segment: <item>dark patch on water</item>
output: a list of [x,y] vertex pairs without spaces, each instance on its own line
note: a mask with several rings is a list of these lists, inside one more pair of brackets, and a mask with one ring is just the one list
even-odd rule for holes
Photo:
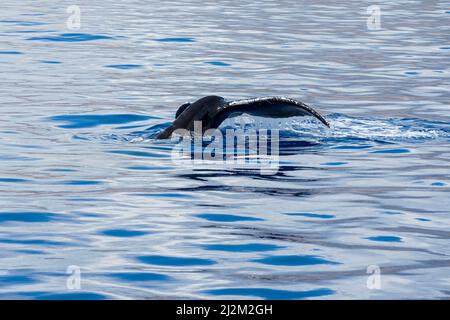
[[435,182],[430,185],[435,186],[440,186],[438,187],[446,186],[446,184],[442,182]]
[[88,180],[67,180],[69,181],[64,181],[63,184],[70,185],[81,185],[79,186],[88,185],[96,185],[103,184],[103,182],[102,181]]
[[231,64],[220,61],[209,61],[204,63],[209,64],[214,66],[225,67],[231,66]]
[[303,266],[311,265],[334,264],[338,264],[338,263],[320,258],[320,257],[309,255],[287,255],[285,256],[272,256],[260,259],[252,260],[255,262],[271,265],[288,266]]
[[396,149],[388,149],[373,151],[369,153],[378,154],[398,154],[409,153],[410,151],[410,150],[403,148],[400,148]]
[[324,214],[305,213],[304,213],[287,213],[287,215],[292,216],[301,216],[311,218],[328,219],[334,218],[335,217],[334,215]]
[[23,285],[33,284],[37,282],[33,277],[22,275],[0,275],[0,287],[6,286],[10,286]]
[[120,124],[149,120],[150,119],[156,119],[156,117],[147,116],[131,114],[108,114],[104,115],[61,115],[55,116],[48,118],[52,121],[59,122],[65,122],[69,124],[57,126],[63,128],[73,129],[78,128],[87,128],[96,127],[101,125]]
[[101,294],[89,292],[76,292],[72,293],[65,293],[55,294],[51,293],[45,294],[33,294],[36,300],[105,300],[109,298],[109,297]]
[[111,40],[115,38],[113,37],[101,35],[97,35],[78,33],[67,33],[65,34],[61,34],[52,36],[38,37],[32,37],[27,39],[27,40],[36,41],[40,41],[61,42],[80,42],[100,40]]
[[24,240],[14,239],[0,239],[0,243],[18,244],[29,245],[41,245],[48,246],[46,245],[52,246],[56,246],[67,245],[67,243],[63,242],[47,240],[43,239],[28,239]]
[[105,230],[100,232],[100,234],[101,234],[113,237],[127,237],[125,238],[132,237],[136,237],[146,235],[150,233],[148,232],[136,230],[116,229],[108,229],[110,230]]
[[56,220],[59,216],[58,214],[46,212],[0,212],[0,224],[6,222],[24,222],[31,223],[48,222]]
[[212,244],[202,245],[205,250],[219,251],[232,252],[261,252],[277,250],[284,247],[272,244],[250,243],[247,244]]
[[253,217],[235,215],[227,214],[199,214],[195,216],[197,217],[208,220],[208,221],[219,222],[230,222],[249,221],[263,221],[264,219]]
[[119,64],[115,65],[105,65],[105,67],[110,68],[126,70],[129,69],[133,69],[142,68],[142,65],[134,64]]
[[33,250],[28,249],[24,250],[15,250],[15,252],[19,254],[34,255],[41,255],[46,254],[46,252],[37,250]]
[[135,272],[119,272],[121,273],[116,273],[106,274],[106,276],[114,278],[128,282],[141,282],[166,281],[171,280],[171,277],[167,276],[167,275],[155,273]]
[[381,213],[384,213],[382,214],[393,215],[402,215],[403,213],[395,211],[386,211]]
[[226,288],[222,289],[216,289],[204,291],[205,293],[217,296],[242,296],[257,297],[268,300],[283,300],[304,299],[323,296],[330,295],[334,294],[334,291],[329,289],[324,288],[306,291],[294,291],[282,290],[263,288]]
[[0,55],[19,55],[23,54],[22,52],[14,51],[0,51]]
[[209,259],[185,257],[161,256],[157,255],[150,255],[146,256],[140,256],[136,259],[141,262],[146,264],[166,266],[207,266],[212,265],[217,263],[213,260]]
[[331,166],[342,166],[349,163],[346,162],[327,162],[320,165]]
[[402,240],[400,237],[396,236],[374,236],[372,237],[367,237],[366,239],[373,241],[380,242],[402,242]]
[[25,183],[31,181],[26,179],[13,178],[0,178],[0,183]]
[[61,64],[63,63],[59,61],[47,60],[40,60],[41,63],[48,64]]
[[162,42],[171,42],[184,43],[188,43],[195,42],[195,40],[194,38],[180,37],[176,37],[170,38],[171,37],[167,38],[161,38],[155,39],[155,41]]

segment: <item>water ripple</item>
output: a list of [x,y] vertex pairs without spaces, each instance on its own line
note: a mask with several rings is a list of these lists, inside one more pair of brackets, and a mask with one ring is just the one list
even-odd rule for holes
[[147,264],[165,266],[205,266],[212,265],[216,263],[214,260],[209,259],[197,258],[181,257],[167,256],[149,255],[147,256],[141,256],[137,257],[137,260],[143,263]]
[[96,127],[101,125],[120,124],[143,121],[150,119],[155,119],[155,117],[138,115],[132,114],[108,114],[106,115],[62,115],[54,116],[50,118],[51,121],[60,122],[66,122],[67,124],[58,126],[61,128],[73,129],[86,128]]
[[326,288],[304,291],[298,291],[280,290],[265,288],[226,288],[222,289],[218,289],[208,290],[204,292],[210,294],[217,296],[238,296],[253,297],[257,297],[269,300],[280,300],[303,299],[325,296],[334,294],[334,291]]
[[[203,3],[190,0],[163,2],[117,2],[108,6],[93,0],[82,14],[82,31],[67,31],[65,13],[44,1],[37,11],[19,1],[3,0],[0,24],[0,49],[2,108],[0,123],[0,298],[5,299],[337,299],[423,299],[448,298],[449,244],[450,135],[448,9],[442,2],[385,2],[381,30],[367,30],[365,11],[351,1],[332,5],[314,2],[292,1],[286,7],[275,1]],[[195,165],[173,162],[172,153],[179,146],[173,141],[154,138],[172,122],[178,106],[213,93],[232,100],[266,96],[285,96],[300,100],[320,111],[331,123],[329,130],[312,118],[267,119],[244,115],[226,120],[219,129],[276,129],[280,134],[279,170],[268,176],[253,168],[203,164]],[[367,289],[368,267],[379,266],[382,276],[382,290]],[[67,272],[79,268],[82,278],[81,290],[66,290]],[[208,146],[206,141],[195,153]]]
[[273,256],[265,258],[254,260],[254,262],[272,265],[287,266],[304,266],[311,265],[332,264],[336,264],[336,262],[326,260],[316,256],[307,255],[301,256],[297,256],[291,255],[293,256]]
[[58,219],[60,215],[58,214],[46,212],[0,212],[0,224],[6,222],[24,222],[31,223],[50,222]]
[[78,33],[66,33],[64,34],[56,35],[52,36],[38,37],[31,37],[26,40],[37,41],[62,42],[80,42],[100,40],[111,40],[115,38],[113,37],[101,35],[86,34]]

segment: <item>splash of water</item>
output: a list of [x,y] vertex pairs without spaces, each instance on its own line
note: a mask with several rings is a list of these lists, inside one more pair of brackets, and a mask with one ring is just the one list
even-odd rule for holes
[[375,118],[353,117],[335,113],[326,117],[330,123],[331,127],[327,128],[321,124],[315,119],[307,117],[297,117],[286,119],[275,119],[246,116],[228,119],[222,124],[221,128],[260,129],[258,128],[276,129],[280,130],[280,137],[314,140],[321,141],[332,139],[348,139],[394,141],[408,141],[446,138],[450,138],[450,123],[409,118],[389,118],[385,119]]

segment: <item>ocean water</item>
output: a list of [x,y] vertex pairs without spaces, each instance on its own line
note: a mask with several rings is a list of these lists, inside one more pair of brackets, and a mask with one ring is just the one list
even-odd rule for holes
[[[69,1],[3,1],[0,16],[0,299],[310,299],[449,298],[450,294],[450,85],[449,1],[399,1],[381,4],[380,29],[374,30],[367,25],[369,1],[350,1],[338,4],[324,1],[265,1],[256,3],[203,1],[76,1],[81,10],[81,29],[67,27]],[[255,127],[281,129],[280,166],[276,175],[262,175],[260,171],[235,168],[179,165],[171,157],[174,142],[154,140],[154,135],[170,123],[179,104],[212,94],[234,99],[277,95],[298,99],[319,109],[331,122],[331,130],[301,119],[272,120],[244,117]],[[227,126],[239,126],[243,119],[227,120]]]

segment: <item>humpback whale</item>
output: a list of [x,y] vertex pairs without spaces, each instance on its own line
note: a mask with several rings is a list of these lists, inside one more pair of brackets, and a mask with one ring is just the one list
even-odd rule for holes
[[297,116],[311,116],[317,119],[326,126],[330,126],[327,120],[319,113],[311,107],[299,101],[293,99],[282,97],[266,97],[240,100],[228,101],[219,96],[206,96],[192,103],[186,103],[180,106],[176,113],[174,122],[158,135],[156,139],[165,139],[170,138],[173,132],[178,129],[194,130],[194,121],[201,121],[203,133],[209,129],[213,129],[218,128],[225,119],[245,114],[270,118],[285,118]]

